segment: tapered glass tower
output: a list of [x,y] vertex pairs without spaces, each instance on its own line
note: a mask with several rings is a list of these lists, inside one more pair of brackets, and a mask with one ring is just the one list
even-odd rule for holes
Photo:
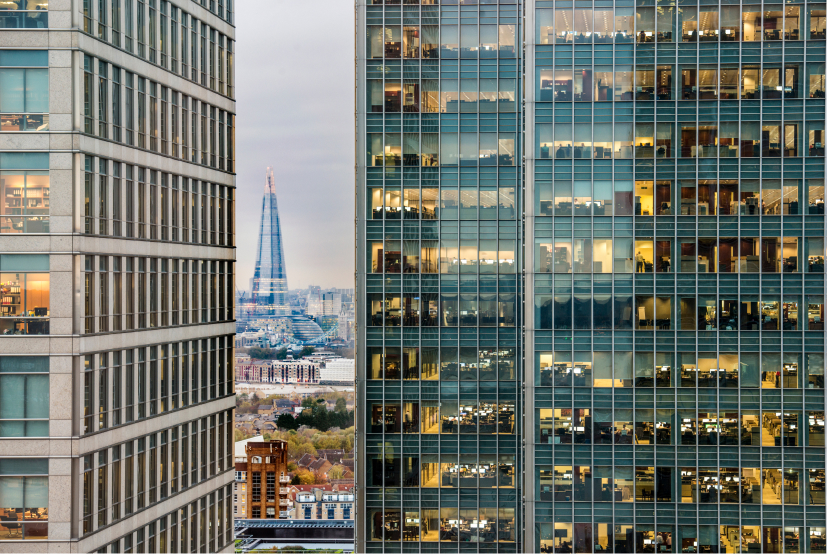
[[267,168],[262,207],[252,294],[252,306],[248,317],[255,319],[290,315],[291,311],[287,299],[288,294],[286,268],[282,242],[273,168]]

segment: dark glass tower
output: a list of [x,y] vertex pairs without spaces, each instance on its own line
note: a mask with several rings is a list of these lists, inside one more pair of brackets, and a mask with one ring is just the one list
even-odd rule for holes
[[534,552],[825,552],[824,369],[824,240],[825,6],[823,2],[756,3],[747,1],[535,0],[526,10],[526,167],[525,196],[526,354],[525,358],[526,484],[526,550]]
[[825,66],[827,15],[824,2],[767,3],[708,0],[359,0],[357,55],[357,426],[358,470],[357,551],[394,552],[825,552],[825,319],[824,306]]
[[522,27],[518,0],[479,2],[358,2],[358,55],[357,260],[358,344],[357,351],[359,496],[357,552],[454,552],[461,551],[521,552],[520,428],[521,290],[518,239],[521,235],[522,139]]
[[267,168],[262,205],[262,209],[255,270],[252,286],[251,308],[245,316],[251,319],[263,319],[290,315],[291,311],[288,302],[288,291],[285,261],[284,257],[273,169]]

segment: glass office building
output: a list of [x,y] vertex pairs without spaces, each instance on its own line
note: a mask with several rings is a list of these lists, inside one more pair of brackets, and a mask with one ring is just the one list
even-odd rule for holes
[[519,432],[522,279],[518,257],[522,228],[520,195],[523,188],[521,114],[522,35],[521,6],[514,0],[477,5],[358,2],[358,71],[357,248],[359,439],[359,498],[357,551],[457,551],[459,543],[492,552],[521,552],[520,436]]
[[[523,4],[478,1],[417,5],[388,1],[359,7],[357,176],[360,445],[358,548],[404,552],[413,540],[429,551],[516,549],[532,552],[825,552],[824,333],[824,247],[825,3],[778,3],[532,0]],[[515,478],[506,484],[509,439],[516,443]],[[510,389],[515,391],[515,434],[506,423]],[[496,478],[489,481],[490,445],[497,444]],[[513,544],[507,541],[512,497],[515,501]],[[496,211],[485,200],[489,189],[496,193]],[[505,27],[514,24],[517,40],[511,43]],[[487,344],[496,336],[496,359]],[[509,160],[509,132],[516,138]],[[508,112],[510,89],[517,105]],[[496,407],[487,394],[497,387]]]

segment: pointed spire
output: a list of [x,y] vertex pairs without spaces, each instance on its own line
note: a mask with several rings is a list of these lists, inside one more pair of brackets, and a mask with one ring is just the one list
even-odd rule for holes
[[266,172],[265,187],[264,194],[276,194],[275,185],[274,171],[272,167],[267,167]]

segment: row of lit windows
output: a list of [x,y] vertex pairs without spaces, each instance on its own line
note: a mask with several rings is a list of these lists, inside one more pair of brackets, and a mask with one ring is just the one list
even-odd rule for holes
[[233,443],[232,410],[187,423],[114,446],[83,457],[83,494],[82,533],[87,534],[154,504],[232,468]]
[[[593,70],[590,63],[580,64],[573,72],[571,67],[537,68],[537,101],[572,102],[650,101],[693,100],[770,100],[812,98],[819,99],[825,96],[825,63],[812,63],[804,64],[788,62],[782,65],[777,58],[766,58],[763,67],[758,63],[731,63],[709,64],[681,63],[677,73],[674,65],[628,65],[602,66],[598,63]],[[477,111],[474,106],[475,96],[463,95],[460,111]],[[469,87],[476,79],[460,79],[464,89]],[[453,84],[449,81],[444,89],[449,95]],[[447,112],[447,104],[443,100],[440,111]]]
[[[535,295],[535,324],[537,329],[555,329],[559,330],[586,329],[606,330],[613,329],[715,331],[824,331],[824,297],[820,295],[807,295],[803,304],[799,293],[771,294],[751,294],[742,294],[739,301],[737,295],[721,293],[719,301],[712,295],[655,295],[650,294],[633,296],[629,293],[576,293],[572,295],[570,289],[552,294]],[[476,294],[460,293],[460,310],[471,313],[470,319],[461,318],[460,325],[476,323],[477,305]],[[446,319],[455,308],[457,294],[442,294],[441,318]],[[806,316],[799,312],[806,307]],[[483,313],[481,300],[479,311]]]
[[[824,157],[824,121],[801,122],[755,121],[716,122],[713,117],[709,124],[664,122],[652,123],[598,123],[584,125],[567,123],[537,124],[535,156],[539,159],[570,159],[695,158],[757,158]],[[460,147],[459,161],[455,150],[440,150],[442,164],[476,165],[476,161],[463,155]],[[460,133],[459,142],[470,141],[468,148],[476,149],[477,133]]]
[[485,544],[501,542],[514,543],[521,532],[516,528],[515,508],[501,507],[461,508],[421,509],[407,508],[403,511],[393,509],[369,508],[367,517],[363,520],[368,527],[367,541],[444,542],[472,542]]
[[96,264],[94,256],[86,256],[83,277],[84,329],[86,334],[175,326],[183,324],[210,323],[233,320],[233,292],[232,262],[221,261],[144,258],[98,256]]
[[[726,6],[671,6],[624,8],[579,8],[536,9],[535,14],[537,44],[562,44],[680,42],[737,42],[825,40],[827,25],[827,11],[824,4],[808,4],[807,8],[797,5],[736,5]],[[456,49],[456,45],[449,43],[447,47]]]
[[539,424],[535,438],[542,444],[569,444],[690,445],[717,445],[777,447],[782,446],[803,446],[824,448],[824,411],[748,410],[736,411],[709,412],[677,409],[677,415],[674,409],[636,409],[615,407],[614,416],[611,409],[571,408],[537,410]]
[[[233,247],[235,226],[234,187],[202,181],[100,158],[85,155],[84,192],[84,233],[155,240],[188,242]],[[36,189],[40,181],[34,181],[31,186]]]
[[[583,239],[535,239],[534,272],[566,274],[681,273],[824,273],[825,246],[823,237],[737,237],[660,239],[645,238]],[[516,240],[511,239],[445,239],[440,240],[369,241],[368,273],[443,274],[479,274],[483,275],[514,274],[518,266],[515,251]],[[398,299],[394,305],[386,308],[398,310],[402,307]],[[377,305],[368,309],[372,314],[382,310]],[[418,296],[416,306],[408,305],[409,309],[419,309]],[[429,312],[430,306],[423,303],[422,308]]]
[[[773,352],[710,353],[661,351],[655,352],[618,350],[614,352],[566,351],[539,351],[536,355],[535,369],[536,387],[651,388],[700,388],[823,389],[825,366],[823,353]],[[516,379],[514,350],[503,346],[499,349],[454,346],[426,347],[371,346],[366,348],[366,379],[371,380],[398,381],[506,381]]]
[[477,488],[513,488],[515,484],[515,456],[511,454],[501,454],[485,453],[461,454],[457,464],[457,455],[442,454],[441,458],[443,463],[439,463],[439,454],[423,454],[419,456],[405,456],[400,460],[397,454],[387,450],[383,453],[369,451],[366,456],[368,463],[367,487],[400,487],[400,477],[404,476],[404,487],[443,488],[472,487]]
[[83,90],[84,106],[84,132],[131,146],[150,150],[224,171],[233,172],[235,155],[234,144],[235,139],[234,114],[173,90],[163,85],[89,56],[84,56]]
[[[797,179],[720,179],[680,180],[676,183],[671,180],[580,180],[574,181],[557,179],[553,182],[539,179],[535,181],[535,216],[621,216],[684,215],[693,216],[824,215],[824,179],[808,179],[804,181]],[[458,197],[456,189],[439,190],[422,188],[422,202],[424,208],[427,199],[435,212],[438,193],[446,198],[445,203],[439,198],[440,208],[448,207]],[[473,208],[476,202],[476,190],[460,190],[460,208]],[[407,206],[415,207],[420,191],[406,189],[404,194],[405,218],[409,218]],[[398,189],[386,192],[386,205],[397,206],[402,195]]]
[[[111,0],[111,5],[106,1],[82,0],[83,31],[126,51],[220,93],[233,97],[234,93],[233,40],[166,0],[128,0]],[[232,20],[232,0],[227,0],[227,19]],[[224,0],[219,0],[218,16],[224,18]],[[210,0],[214,12],[215,0]]]
[[130,423],[170,411],[233,394],[231,337],[212,337],[212,338],[124,350],[83,356],[83,369],[82,432],[86,434]]
[[535,353],[536,386],[614,388],[672,388],[758,388],[771,390],[788,389],[823,389],[825,365],[823,353],[777,352],[743,352],[739,354],[727,352],[640,352],[617,351],[613,352],[575,352],[573,357],[570,351],[543,351]]
[[[625,553],[640,552],[715,552],[733,553],[740,552],[794,552],[827,553],[827,528],[822,527],[739,525],[737,516],[733,518],[722,517],[722,520],[730,519],[736,523],[729,525],[686,525],[685,519],[677,526],[670,524],[630,524],[631,517],[619,519],[626,522],[620,524],[571,522],[537,523],[536,542],[539,552],[591,553],[596,551]],[[780,514],[772,519],[782,519]],[[572,519],[568,516],[561,519]]]

